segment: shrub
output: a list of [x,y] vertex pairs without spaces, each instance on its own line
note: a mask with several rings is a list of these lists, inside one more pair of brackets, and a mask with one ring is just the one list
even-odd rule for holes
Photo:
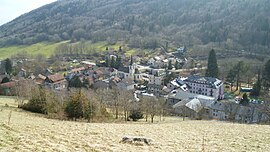
[[143,115],[141,111],[139,110],[132,110],[129,117],[131,119],[134,121],[138,121],[138,120],[143,118]]
[[41,101],[36,99],[32,99],[30,100],[29,101],[29,102],[25,104],[23,104],[21,108],[25,110],[30,111],[36,113],[40,113],[44,114],[48,113],[46,111],[46,103],[45,101]]

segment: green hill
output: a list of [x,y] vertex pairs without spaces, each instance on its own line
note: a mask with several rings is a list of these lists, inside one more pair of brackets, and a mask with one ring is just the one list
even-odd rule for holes
[[258,53],[269,53],[270,39],[270,17],[269,13],[270,7],[269,0],[198,0],[115,0],[60,0],[32,11],[17,18],[11,22],[0,27],[0,46],[29,45],[44,42],[52,42],[54,43],[69,40],[73,42],[84,40],[89,40],[93,42],[107,42],[112,44],[121,41],[133,48],[154,49],[167,44],[174,47],[185,45],[191,48],[195,46],[211,48],[215,47],[225,50],[245,50]]

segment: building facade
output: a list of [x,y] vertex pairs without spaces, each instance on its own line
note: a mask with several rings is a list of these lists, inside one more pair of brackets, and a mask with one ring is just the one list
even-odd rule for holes
[[204,77],[196,75],[191,75],[193,76],[189,76],[185,81],[188,87],[188,90],[190,93],[203,95],[213,97],[217,100],[221,100],[224,99],[224,85],[222,81],[216,78],[206,77]]

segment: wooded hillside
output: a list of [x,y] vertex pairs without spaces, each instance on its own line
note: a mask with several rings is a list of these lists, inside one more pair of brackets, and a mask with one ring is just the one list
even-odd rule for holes
[[132,47],[149,48],[153,49],[166,44],[166,42],[175,47],[185,45],[191,47],[195,45],[206,46],[218,46],[219,48],[226,49],[248,50],[252,52],[265,53],[269,52],[270,40],[270,4],[269,0],[189,0],[106,0],[61,0],[42,7],[21,16],[11,22],[0,27],[0,46],[28,44],[33,44],[44,41],[57,42],[65,40],[72,40],[73,42],[83,40],[91,40],[92,42],[105,41],[112,43],[119,41],[124,41]]

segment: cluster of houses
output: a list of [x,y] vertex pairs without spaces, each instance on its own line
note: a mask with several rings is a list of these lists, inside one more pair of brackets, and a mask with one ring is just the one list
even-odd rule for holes
[[[82,81],[87,80],[88,86],[94,89],[103,89],[116,88],[120,90],[133,91],[135,100],[139,102],[142,97],[157,97],[166,99],[166,104],[170,109],[173,114],[190,117],[196,119],[211,119],[236,121],[246,123],[255,123],[267,121],[269,120],[269,116],[264,113],[255,106],[243,106],[236,103],[224,100],[224,85],[222,81],[216,78],[207,77],[196,75],[191,75],[184,77],[180,77],[181,73],[177,73],[179,76],[165,84],[164,80],[168,75],[168,73],[173,72],[165,69],[169,61],[176,62],[186,62],[177,58],[169,58],[153,57],[146,64],[132,63],[126,66],[123,66],[117,69],[108,67],[99,67],[94,63],[86,61],[81,62],[80,67],[74,68],[64,74],[50,74],[44,75],[40,74],[36,76],[31,76],[31,78],[36,84],[45,86],[45,87],[56,91],[65,90],[68,88],[68,82],[75,77],[77,77]],[[8,82],[0,85],[3,88],[11,88],[16,85],[15,82]],[[184,51],[182,48],[177,51]],[[26,74],[22,72],[21,75]]]

